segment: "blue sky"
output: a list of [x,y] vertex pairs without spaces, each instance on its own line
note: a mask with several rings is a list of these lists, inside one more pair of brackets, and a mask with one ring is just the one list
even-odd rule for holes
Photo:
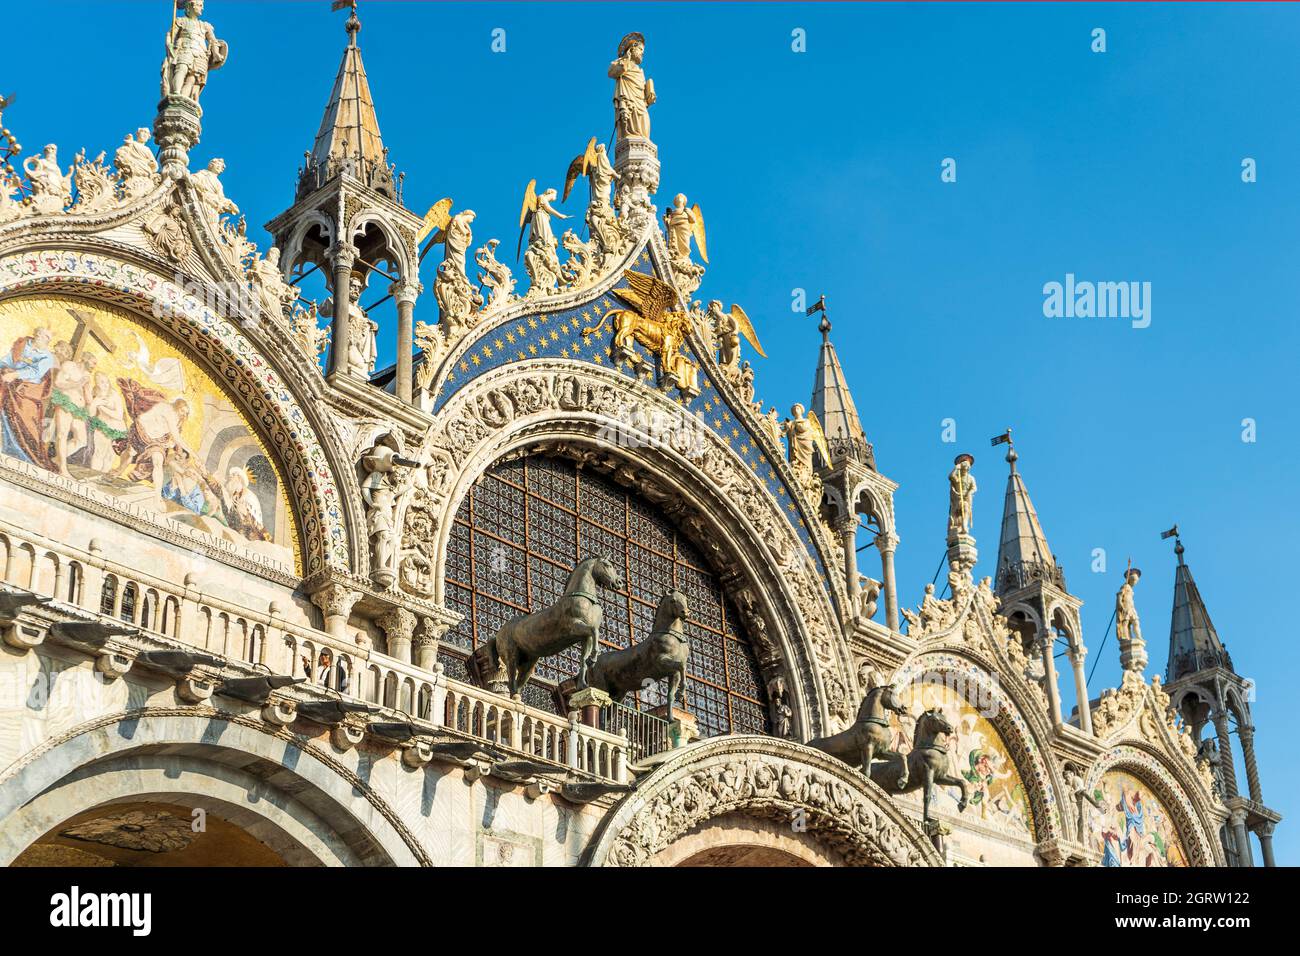
[[[361,42],[386,144],[406,179],[406,201],[420,212],[445,194],[477,211],[476,240],[496,235],[511,247],[524,183],[559,186],[569,158],[613,126],[607,66],[619,37],[635,28],[648,36],[647,68],[659,91],[651,122],[663,165],[660,206],[680,190],[705,210],[711,263],[700,295],[744,304],[772,358],[758,362],[758,396],[782,408],[808,399],[819,339],[813,322],[791,312],[792,289],[827,295],[838,347],[882,471],[898,482],[900,600],[916,605],[944,550],[947,470],[957,450],[976,453],[975,529],[983,555],[977,574],[992,573],[1007,467],[987,439],[1012,425],[1029,491],[1082,610],[1094,692],[1119,680],[1115,637],[1101,643],[1126,560],[1145,570],[1136,596],[1155,670],[1164,666],[1175,557],[1158,532],[1178,521],[1196,579],[1240,672],[1257,680],[1256,735],[1267,802],[1293,818],[1300,777],[1289,733],[1297,667],[1292,549],[1297,536],[1296,304],[1300,213],[1295,167],[1300,151],[1300,12],[1291,6],[947,5],[424,4],[363,1]],[[251,234],[292,201],[297,165],[311,144],[343,49],[345,16],[320,3],[210,2],[206,15],[232,50],[204,93],[204,135],[193,164],[226,158],[225,189],[248,216]],[[4,120],[29,150],[55,141],[66,164],[82,145],[92,156],[153,119],[169,2],[29,4],[20,43],[12,31],[3,40],[4,84],[20,94]],[[1138,330],[1122,319],[1043,317],[1043,286],[1070,273],[1082,280],[1151,282],[1151,326]],[[1280,861],[1300,863],[1300,828],[1288,819],[1275,836]],[[1093,548],[1107,550],[1107,573],[1091,572]],[[1093,28],[1106,29],[1107,52],[1090,52]],[[490,51],[492,29],[506,29],[506,53]],[[1242,183],[1243,158],[1257,161],[1258,182]],[[943,159],[956,160],[957,182],[940,181]],[[957,444],[941,441],[945,418],[956,419]],[[791,52],[794,29],[806,30],[807,52]],[[417,318],[435,319],[432,294],[417,306]],[[1256,442],[1242,442],[1244,418],[1256,421]],[[565,208],[581,215],[581,189]]]

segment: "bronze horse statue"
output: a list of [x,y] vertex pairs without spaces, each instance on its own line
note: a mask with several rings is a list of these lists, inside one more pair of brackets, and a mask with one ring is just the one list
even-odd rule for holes
[[684,622],[689,613],[686,595],[672,589],[663,595],[657,607],[651,632],[645,639],[627,648],[601,653],[587,673],[587,686],[603,691],[617,704],[627,695],[643,688],[647,681],[669,678],[667,704],[671,708],[684,684],[689,648]]
[[869,689],[863,699],[854,723],[847,729],[831,736],[813,739],[808,744],[868,773],[874,760],[901,759],[902,755],[888,748],[892,737],[887,711],[901,714],[907,712],[895,688],[889,684],[880,684]]
[[504,672],[504,681],[511,696],[517,696],[528,681],[541,658],[561,653],[570,647],[581,644],[582,648],[578,677],[579,686],[585,682],[589,662],[595,657],[603,614],[597,591],[597,587],[624,588],[623,577],[610,560],[604,557],[589,557],[578,562],[568,579],[563,596],[550,606],[532,613],[516,617],[503,624],[489,643],[489,652],[498,674]]
[[872,780],[886,790],[904,793],[923,788],[923,820],[931,822],[930,805],[935,785],[959,787],[961,791],[958,807],[959,812],[966,808],[969,796],[969,785],[965,779],[951,772],[951,759],[947,749],[949,740],[956,732],[940,708],[931,708],[917,718],[912,748],[906,756],[896,753],[890,755],[891,759],[872,769],[870,775]]

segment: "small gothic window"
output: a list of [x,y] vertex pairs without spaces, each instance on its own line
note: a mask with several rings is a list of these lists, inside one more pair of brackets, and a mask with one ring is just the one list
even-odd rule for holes
[[[659,598],[670,588],[684,592],[691,608],[687,624],[690,646],[684,704],[697,720],[702,735],[770,732],[765,690],[748,635],[732,603],[699,550],[652,505],[626,489],[563,460],[532,455],[493,466],[475,484],[461,506],[452,529],[446,569],[448,604],[465,618],[444,640],[443,660],[450,676],[464,678],[464,655],[491,638],[507,619],[545,607],[562,595],[569,573],[581,558],[602,554],[624,567],[625,590],[602,590],[604,618],[600,636],[603,650],[625,647],[649,635]],[[579,648],[542,661],[523,695],[527,704],[554,710],[554,686],[577,672]],[[625,701],[644,709],[663,704],[666,681]]]

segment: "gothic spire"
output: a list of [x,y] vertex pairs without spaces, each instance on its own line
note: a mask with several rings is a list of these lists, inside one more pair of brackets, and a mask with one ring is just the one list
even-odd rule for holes
[[822,426],[833,459],[838,460],[848,456],[875,470],[873,448],[867,440],[843,370],[834,347],[828,338],[831,325],[826,312],[823,298],[808,311],[822,311],[819,327],[823,339],[814,379],[811,406]]
[[312,149],[307,159],[299,186],[300,195],[315,189],[339,173],[346,173],[392,199],[400,201],[381,135],[365,69],[357,39],[361,26],[354,2],[346,26],[348,42]]
[[1006,459],[1010,467],[1005,497],[997,566],[996,591],[1000,595],[1017,588],[1035,579],[1043,579],[1065,590],[1063,574],[1056,564],[1055,557],[1046,539],[1024,481],[1016,466],[1018,457],[1008,431],[1002,438],[1008,445]]
[[1167,673],[1167,681],[1171,683],[1195,671],[1217,667],[1232,669],[1231,660],[1219,638],[1189,568],[1183,560],[1184,548],[1177,537],[1175,550],[1177,560]]

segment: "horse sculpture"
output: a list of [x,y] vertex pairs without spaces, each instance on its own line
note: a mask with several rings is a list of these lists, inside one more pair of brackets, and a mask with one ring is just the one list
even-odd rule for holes
[[889,749],[892,733],[886,712],[905,713],[906,709],[893,686],[888,683],[870,687],[860,706],[857,717],[852,726],[834,735],[809,741],[808,746],[821,750],[869,774],[874,760],[902,759],[902,755]]
[[621,702],[626,695],[642,688],[648,680],[669,679],[667,705],[671,709],[685,680],[685,667],[689,654],[689,646],[683,624],[690,611],[685,595],[675,590],[666,593],[658,604],[651,633],[643,640],[627,648],[603,653],[597,658],[587,674],[587,686],[603,691],[616,702]]
[[912,748],[906,756],[897,753],[891,754],[889,760],[872,769],[871,779],[886,790],[904,793],[923,788],[923,819],[928,823],[932,822],[930,806],[935,784],[960,787],[959,812],[964,811],[969,799],[969,785],[965,779],[952,773],[948,744],[955,731],[952,725],[940,709],[932,707],[917,718]]
[[487,645],[497,682],[504,674],[504,682],[511,696],[517,696],[528,681],[541,658],[561,653],[570,647],[581,644],[582,650],[578,676],[579,685],[585,683],[589,664],[595,656],[603,613],[597,592],[598,586],[620,589],[624,587],[622,575],[606,557],[590,557],[580,561],[569,576],[563,596],[550,606],[539,611],[516,617],[504,623]]

